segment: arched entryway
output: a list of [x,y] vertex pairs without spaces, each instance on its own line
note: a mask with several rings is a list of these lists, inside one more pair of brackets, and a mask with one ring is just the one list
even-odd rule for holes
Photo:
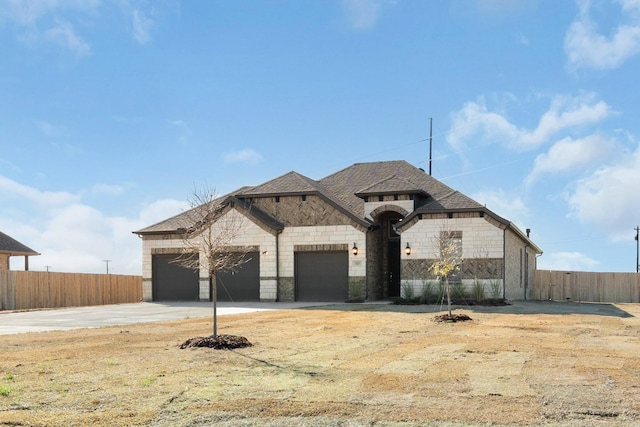
[[386,210],[377,214],[374,219],[378,227],[371,235],[371,240],[369,244],[369,251],[371,258],[368,266],[368,270],[373,273],[369,286],[369,299],[387,299],[400,297],[401,281],[400,269],[401,249],[400,235],[395,230],[394,225],[405,216],[395,211]]

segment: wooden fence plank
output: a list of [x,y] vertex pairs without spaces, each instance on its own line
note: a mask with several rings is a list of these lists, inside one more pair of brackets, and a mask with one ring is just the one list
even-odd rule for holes
[[596,302],[619,303],[640,303],[640,274],[636,273],[588,272],[536,270],[534,277],[534,285],[530,296],[536,300],[542,300]]
[[138,302],[142,300],[142,278],[137,276],[72,273],[18,271],[0,271],[0,310],[17,309],[49,308],[112,304]]

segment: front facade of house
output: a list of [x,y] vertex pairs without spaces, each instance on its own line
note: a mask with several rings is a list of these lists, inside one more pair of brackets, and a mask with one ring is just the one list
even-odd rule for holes
[[[459,241],[464,261],[456,280],[468,288],[475,282],[500,288],[501,297],[509,299],[527,299],[540,249],[515,226],[466,196],[448,187],[404,160],[355,164],[318,181],[291,172],[255,187],[245,187],[220,199],[219,203],[227,203],[229,207],[218,223],[242,221],[242,228],[228,249],[248,252],[248,262],[236,273],[218,273],[214,279],[218,300],[291,301],[324,301],[381,300],[399,297],[410,289],[418,295],[425,285],[437,281],[427,270],[437,256],[436,238],[445,231]],[[208,300],[212,294],[207,268],[188,269],[175,262],[184,245],[182,226],[185,213],[135,232],[142,238],[143,262],[143,298],[148,301],[173,300]]]

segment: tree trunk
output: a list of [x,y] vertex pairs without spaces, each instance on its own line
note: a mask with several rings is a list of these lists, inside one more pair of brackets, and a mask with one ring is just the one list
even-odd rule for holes
[[446,277],[445,280],[446,284],[446,288],[448,305],[448,310],[449,318],[452,318],[451,301],[450,290],[450,286],[448,277]]
[[212,336],[215,341],[218,337],[217,332],[217,287],[214,283],[213,276],[214,272],[209,271],[209,280],[210,288],[212,293],[213,313],[213,334]]

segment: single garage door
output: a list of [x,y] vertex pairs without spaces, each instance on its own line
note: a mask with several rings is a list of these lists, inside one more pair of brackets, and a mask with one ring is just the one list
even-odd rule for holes
[[295,254],[295,267],[296,299],[299,301],[338,301],[345,302],[348,298],[348,251],[340,251],[338,252],[299,252]]
[[176,255],[159,254],[152,256],[152,277],[153,301],[194,301],[199,299],[199,276],[197,270],[186,268],[179,264],[171,261],[176,260]]
[[220,272],[216,273],[217,297],[218,301],[260,301],[260,273],[259,252],[251,252],[246,255],[246,262],[236,271],[232,273],[226,272]]

